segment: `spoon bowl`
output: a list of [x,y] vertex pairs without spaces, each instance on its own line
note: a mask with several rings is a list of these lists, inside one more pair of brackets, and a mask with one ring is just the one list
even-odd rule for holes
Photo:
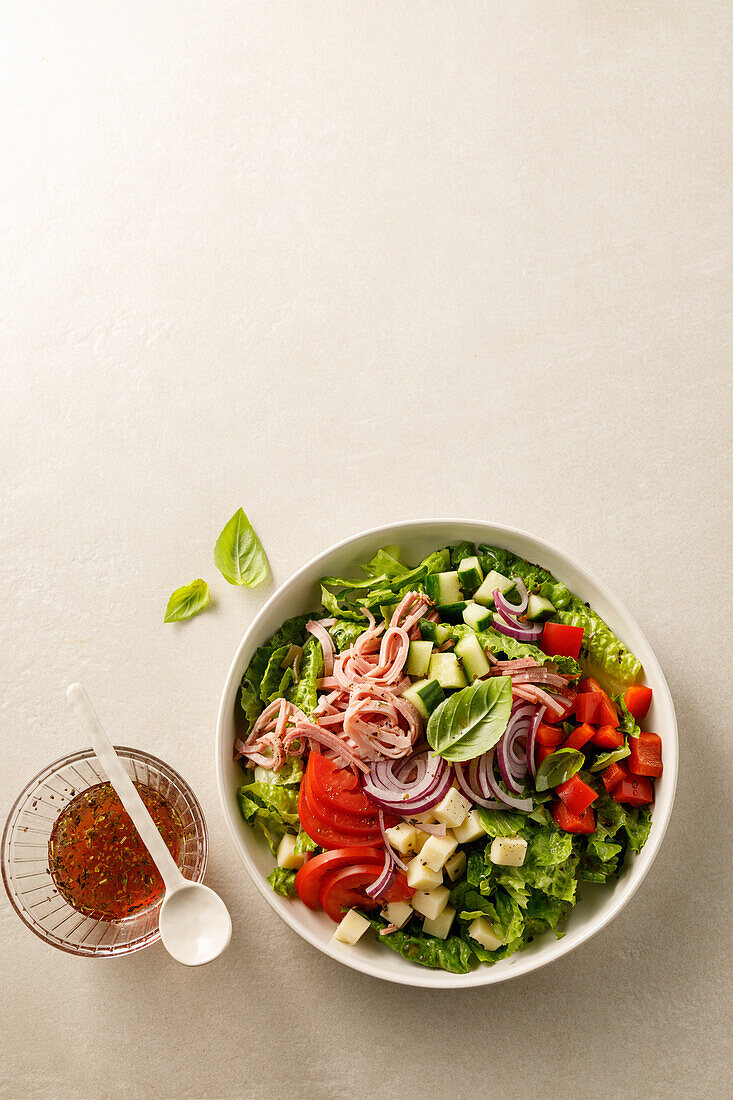
[[196,966],[210,962],[221,954],[230,942],[232,930],[231,918],[223,901],[213,890],[200,883],[187,882],[186,884],[167,893],[160,912],[159,927],[162,942],[171,956],[183,965]]

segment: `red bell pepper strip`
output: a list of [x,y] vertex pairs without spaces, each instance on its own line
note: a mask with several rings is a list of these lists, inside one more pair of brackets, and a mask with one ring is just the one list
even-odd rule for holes
[[542,721],[539,726],[536,733],[536,743],[543,746],[555,747],[560,744],[564,737],[564,733],[563,729],[546,723]]
[[564,743],[563,747],[580,749],[589,741],[593,738],[596,731],[595,727],[587,723],[583,723],[575,728],[568,737]]
[[624,700],[627,708],[637,724],[641,723],[647,715],[652,699],[652,689],[643,685],[632,685],[625,693]]
[[577,660],[580,652],[584,632],[583,628],[547,621],[544,625],[540,646],[543,651],[550,656],[559,655],[571,657]]
[[535,757],[537,768],[541,764],[544,759],[554,751],[554,747],[541,744],[536,744]]
[[595,831],[596,825],[593,812],[589,806],[579,815],[573,814],[562,801],[556,801],[551,804],[551,810],[556,824],[565,831],[572,833],[590,834]]
[[604,750],[610,750],[620,748],[624,745],[624,736],[622,732],[609,725],[606,725],[594,730],[594,734],[591,740],[593,745]]
[[625,776],[613,790],[612,796],[617,802],[630,804],[635,807],[653,802],[653,790],[651,780],[642,776]]
[[647,732],[641,732],[638,737],[629,739],[630,756],[629,761],[629,769],[634,775],[660,777],[663,771],[662,754],[662,743],[658,734]]
[[556,792],[571,813],[580,817],[583,813],[598,796],[595,790],[576,775],[555,788]]
[[627,774],[623,767],[618,762],[612,762],[607,768],[603,770],[601,777],[606,791],[610,792],[620,783],[622,779],[627,778]]

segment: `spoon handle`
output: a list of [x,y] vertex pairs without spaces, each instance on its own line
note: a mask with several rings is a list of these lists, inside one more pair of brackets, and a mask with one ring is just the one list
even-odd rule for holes
[[86,690],[80,684],[76,683],[69,686],[66,693],[68,701],[82,727],[91,739],[92,746],[102,767],[155,863],[164,881],[167,891],[175,890],[185,880],[125,768],[121,762],[94,709]]

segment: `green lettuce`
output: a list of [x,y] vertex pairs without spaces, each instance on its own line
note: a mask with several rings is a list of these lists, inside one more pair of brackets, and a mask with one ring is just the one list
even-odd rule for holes
[[287,620],[272,637],[268,642],[256,649],[241,682],[240,695],[240,703],[250,729],[263,709],[263,700],[261,694],[262,682],[273,654],[277,650],[293,644],[303,645],[306,636],[305,625],[311,615],[300,615]]
[[273,854],[277,852],[277,847],[285,833],[289,831],[296,831],[299,824],[297,807],[298,801],[298,787],[282,785],[276,782],[255,779],[248,773],[249,780],[238,789],[238,800],[241,813],[246,820],[263,833]]
[[282,896],[291,897],[295,895],[295,882],[296,870],[289,870],[276,866],[268,876],[267,879],[271,886],[274,892]]
[[[470,971],[472,963],[472,947],[461,937],[452,934],[444,940],[422,933],[400,930],[379,936],[379,941],[409,960],[427,967],[445,970],[454,973],[464,974]],[[384,920],[364,913],[373,928],[378,932],[387,926]]]
[[352,646],[354,642],[364,630],[364,623],[344,620],[337,620],[328,630],[334,643],[337,652],[341,653]]
[[294,678],[292,667],[283,668],[283,661],[290,651],[291,646],[287,644],[274,650],[270,656],[259,689],[260,699],[264,705],[283,695]]
[[485,573],[493,568],[507,576],[519,575],[531,592],[537,592],[552,602],[557,612],[553,618],[562,623],[583,628],[584,634],[581,652],[581,664],[586,675],[595,676],[601,684],[613,693],[635,682],[642,673],[641,663],[615,635],[601,617],[572,593],[548,571],[501,548],[479,545],[478,555]]
[[324,664],[322,647],[317,639],[311,636],[304,646],[298,681],[289,690],[287,698],[302,710],[310,718],[317,705],[317,681],[323,674]]

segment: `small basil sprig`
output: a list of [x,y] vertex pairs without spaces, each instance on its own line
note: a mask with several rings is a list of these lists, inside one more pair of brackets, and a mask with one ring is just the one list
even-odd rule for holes
[[241,507],[226,524],[216,543],[214,551],[214,562],[224,577],[230,584],[254,587],[262,582],[268,574],[268,562],[262,546],[243,509]]
[[538,791],[544,791],[564,783],[578,772],[584,764],[585,756],[579,750],[571,748],[560,748],[549,755],[540,763],[535,780],[535,786]]
[[630,748],[626,745],[617,749],[602,753],[598,756],[594,763],[590,766],[589,770],[594,773],[603,770],[612,763],[622,760],[630,755]]
[[426,732],[427,740],[436,754],[449,761],[463,761],[475,758],[490,749],[499,741],[507,726],[511,712],[512,700],[511,678],[507,677],[492,677],[455,692],[434,710],[429,719]]
[[207,607],[210,601],[210,594],[208,584],[202,579],[196,579],[189,584],[181,587],[174,591],[168,601],[164,618],[165,623],[175,622],[187,620],[199,613]]

